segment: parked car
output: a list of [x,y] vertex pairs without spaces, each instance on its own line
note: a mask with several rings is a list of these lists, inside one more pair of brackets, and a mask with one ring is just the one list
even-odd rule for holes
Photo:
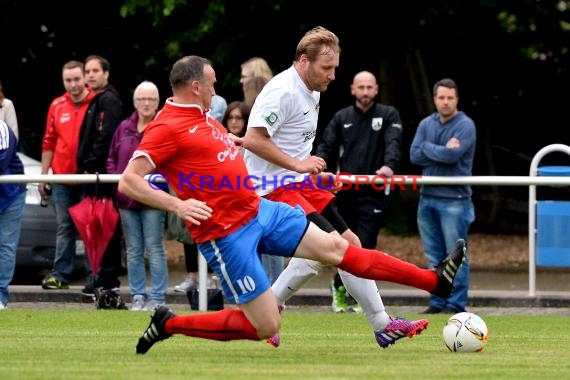
[[[16,275],[20,272],[39,272],[43,270],[48,270],[52,268],[55,253],[56,235],[57,226],[55,212],[54,208],[49,199],[47,203],[48,207],[40,207],[41,197],[37,187],[37,183],[27,183],[26,204],[22,220],[20,242],[17,249],[16,264]],[[34,159],[22,153],[18,153],[23,163],[26,174],[35,175],[41,174],[41,162]],[[76,267],[79,271],[83,268],[84,250],[81,240],[76,249]]]

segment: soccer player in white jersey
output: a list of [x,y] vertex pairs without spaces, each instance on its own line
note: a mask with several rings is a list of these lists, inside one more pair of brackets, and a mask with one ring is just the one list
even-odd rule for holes
[[[339,64],[340,48],[337,36],[325,28],[317,27],[306,33],[298,44],[293,65],[270,80],[257,97],[250,114],[247,131],[243,143],[246,149],[244,157],[258,194],[268,199],[302,207],[308,218],[326,232],[339,234],[353,245],[361,246],[359,239],[347,226],[332,204],[335,195],[329,190],[331,184],[324,180],[325,176],[333,182],[331,173],[323,173],[326,163],[322,158],[310,155],[317,128],[320,95],[335,78],[335,70]],[[386,347],[405,336],[412,337],[427,328],[429,321],[424,319],[416,321],[392,317],[386,312],[375,281],[359,278],[339,269],[347,290],[361,306],[364,314],[374,331],[377,342],[382,347]],[[277,299],[278,305],[283,306],[292,295],[319,272],[323,264],[312,260],[293,258],[272,287]],[[275,346],[279,345],[280,339],[278,334],[267,341]]]

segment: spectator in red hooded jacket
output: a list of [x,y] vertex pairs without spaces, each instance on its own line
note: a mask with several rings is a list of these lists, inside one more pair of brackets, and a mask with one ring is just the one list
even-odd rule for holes
[[[77,174],[77,168],[76,158],[78,150],[79,134],[83,120],[90,102],[93,97],[93,92],[85,86],[84,66],[82,62],[73,60],[64,64],[62,70],[63,85],[66,92],[52,101],[49,107],[44,135],[42,143],[41,174],[48,174],[50,170],[55,174]],[[46,276],[42,282],[42,289],[65,289],[69,287],[69,282],[74,269],[75,247],[77,236],[77,230],[69,213],[68,208],[77,204],[82,198],[83,186],[76,184],[52,184],[52,198],[55,209],[57,226],[55,256],[51,273]],[[42,182],[39,186],[39,191],[42,197],[46,197],[46,186]]]

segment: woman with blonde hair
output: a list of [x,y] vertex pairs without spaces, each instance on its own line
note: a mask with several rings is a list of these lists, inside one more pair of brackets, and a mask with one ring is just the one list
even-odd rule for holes
[[241,69],[241,76],[240,81],[245,93],[245,84],[252,78],[258,76],[264,77],[268,81],[273,77],[273,73],[269,65],[265,59],[258,57],[252,57],[240,65]]

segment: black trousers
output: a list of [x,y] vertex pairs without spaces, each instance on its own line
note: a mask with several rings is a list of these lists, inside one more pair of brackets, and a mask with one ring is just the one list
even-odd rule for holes
[[[194,273],[198,272],[198,257],[199,253],[196,244],[192,243],[191,244],[183,243],[184,247],[185,266],[187,273]],[[213,271],[208,265],[208,273],[213,273]]]
[[360,238],[363,248],[375,249],[377,245],[377,237],[384,223],[385,215],[387,211],[386,202],[386,196],[378,194],[376,197],[368,196],[359,196],[352,191],[343,195],[341,191],[337,196],[336,204],[339,214],[343,217],[349,228]]

